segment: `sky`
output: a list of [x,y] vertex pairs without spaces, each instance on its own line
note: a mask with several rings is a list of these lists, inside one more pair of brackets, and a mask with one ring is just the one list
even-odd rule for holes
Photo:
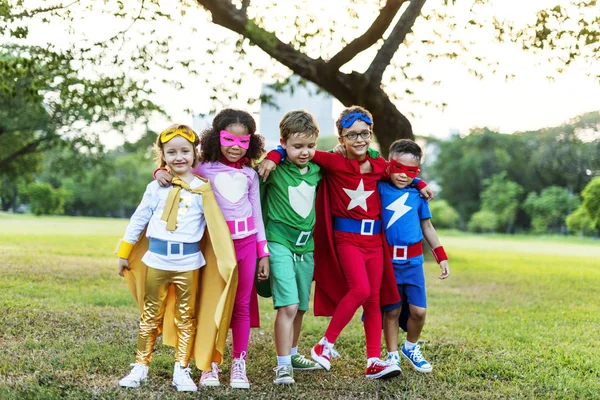
[[[506,82],[504,76],[488,74],[482,79],[471,76],[460,62],[430,63],[424,60],[419,67],[424,74],[431,73],[441,80],[439,87],[428,84],[420,85],[415,92],[418,97],[436,102],[445,102],[449,105],[444,110],[416,105],[407,100],[401,100],[396,103],[401,112],[408,114],[416,134],[446,137],[453,132],[467,133],[472,128],[484,126],[505,133],[537,129],[560,124],[584,112],[600,110],[600,83],[586,76],[581,65],[574,66],[551,82],[546,79],[548,68],[539,58],[525,54],[512,44],[501,45],[484,42],[476,51],[490,54],[499,59],[501,69],[514,73],[517,77]],[[166,87],[156,86],[157,94],[153,100],[162,105],[173,121],[191,124],[192,115],[184,110],[190,108],[197,113],[205,113],[210,109],[204,77],[194,78],[182,77],[186,89],[179,91]],[[192,9],[182,20],[180,27],[165,27],[176,38],[194,47],[194,57],[204,57],[203,38],[213,35],[231,35],[225,29],[202,22],[202,11]],[[521,22],[536,15],[532,12],[544,4],[544,0],[504,0],[485,10],[490,14]],[[73,28],[85,30],[89,37],[100,39],[110,37],[112,31],[118,31],[128,21],[110,21],[96,15],[83,17]],[[59,26],[40,25],[31,30],[31,40],[51,40],[58,43],[66,38],[64,30]],[[259,93],[262,80],[256,76],[244,81],[240,91],[256,97]],[[345,69],[363,70],[375,53],[373,49],[348,64]],[[114,132],[103,136],[103,141],[112,147],[122,142],[124,137]],[[151,123],[151,129],[161,131],[170,122],[156,117]],[[294,2],[280,2],[276,11],[285,15],[285,7],[293,7]],[[195,37],[191,37],[185,24],[197,24],[199,28]],[[327,8],[340,7],[344,2],[340,0],[331,0],[325,3]],[[126,136],[131,141],[142,133],[133,128]],[[258,64],[268,65],[274,62],[264,55]],[[429,1],[425,7],[436,7],[436,1]],[[341,104],[334,107],[334,113],[340,112]],[[419,36],[419,20],[414,31]],[[248,107],[251,111],[258,111],[258,106]],[[397,89],[403,91],[403,85],[400,81]],[[227,63],[226,57],[222,62]]]

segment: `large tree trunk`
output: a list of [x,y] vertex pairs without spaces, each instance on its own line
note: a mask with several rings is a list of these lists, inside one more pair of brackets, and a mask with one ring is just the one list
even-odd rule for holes
[[[315,59],[310,57],[278,39],[274,33],[263,29],[247,16],[246,11],[251,1],[244,0],[240,10],[230,1],[220,0],[197,0],[198,3],[211,12],[213,22],[240,34],[259,47],[274,59],[291,69],[296,74],[316,84],[329,92],[346,106],[355,105],[365,106],[373,115],[375,127],[374,132],[381,146],[382,155],[386,156],[391,143],[397,139],[404,138],[414,139],[410,122],[396,107],[381,87],[381,79],[395,52],[410,31],[426,0],[388,0],[381,10],[379,15],[365,33],[348,44],[337,54],[328,61],[319,58]],[[363,73],[354,72],[347,74],[340,71],[341,67],[361,52],[372,46],[379,40],[390,25],[402,4],[408,1],[410,3],[397,21],[390,35],[385,40],[367,71]]]

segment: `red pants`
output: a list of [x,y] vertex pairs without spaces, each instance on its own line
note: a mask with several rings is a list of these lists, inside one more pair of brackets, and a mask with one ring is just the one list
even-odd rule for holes
[[367,358],[380,357],[381,350],[382,318],[380,307],[380,289],[383,277],[383,249],[379,247],[362,248],[354,245],[345,244],[336,246],[337,254],[348,285],[348,291],[339,303],[335,310],[326,332],[325,336],[330,343],[334,343],[346,325],[350,322],[358,308],[362,305],[364,312],[364,324],[367,352]]

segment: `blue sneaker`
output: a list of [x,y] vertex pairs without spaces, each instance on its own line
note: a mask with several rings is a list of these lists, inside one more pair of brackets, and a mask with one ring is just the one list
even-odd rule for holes
[[401,349],[401,353],[409,362],[414,369],[420,372],[424,373],[428,373],[432,371],[432,367],[424,358],[420,350],[420,346],[416,345],[412,350],[407,350],[403,344]]
[[399,355],[388,353],[388,356],[386,360],[388,363],[398,365],[396,366],[400,367],[400,360]]

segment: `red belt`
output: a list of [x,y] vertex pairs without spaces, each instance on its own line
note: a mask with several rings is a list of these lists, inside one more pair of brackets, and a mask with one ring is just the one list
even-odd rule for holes
[[395,246],[389,245],[393,261],[400,261],[419,256],[423,254],[422,241],[412,245],[406,246]]

